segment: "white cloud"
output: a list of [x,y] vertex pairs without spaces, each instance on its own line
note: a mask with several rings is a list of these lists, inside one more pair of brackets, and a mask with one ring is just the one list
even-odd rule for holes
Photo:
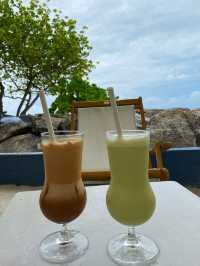
[[190,94],[186,95],[182,95],[179,97],[168,97],[164,98],[158,97],[146,97],[143,99],[145,108],[151,108],[152,106],[155,108],[164,108],[179,107],[183,107],[188,108],[189,105],[192,108],[199,108],[200,98],[200,91],[195,91],[197,90],[193,91]]
[[97,83],[98,85],[106,87],[111,85],[116,88],[116,93],[122,97],[133,97],[141,95],[146,99],[146,103],[153,108],[163,106],[169,107],[181,104],[190,106],[197,105],[197,96],[192,96],[191,91],[196,92],[200,91],[198,85],[200,82],[200,38],[199,30],[200,20],[200,0],[194,0],[187,1],[183,0],[157,0],[153,1],[145,0],[108,0],[70,0],[66,1],[52,0],[47,4],[51,7],[61,9],[64,15],[77,19],[79,28],[84,25],[88,26],[88,30],[87,34],[92,44],[93,48],[91,59],[101,61],[90,75],[92,81]]
[[[19,100],[10,99],[8,98],[4,98],[3,103],[4,104],[4,108],[7,112],[7,114],[11,115],[15,115],[18,107],[19,105]],[[28,114],[40,113],[44,113],[43,112],[39,98],[34,105],[28,112]],[[45,99],[47,99],[47,103],[49,107],[53,101],[54,97],[49,96]]]

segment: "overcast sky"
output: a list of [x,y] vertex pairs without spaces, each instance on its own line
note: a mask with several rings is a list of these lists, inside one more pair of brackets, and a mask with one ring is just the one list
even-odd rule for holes
[[[100,62],[90,75],[90,80],[100,86],[106,87],[113,86],[120,98],[129,98],[142,96],[144,100],[144,104],[146,108],[160,108],[179,107],[200,108],[200,35],[199,31],[200,21],[200,0],[155,0],[153,1],[145,0],[66,0],[68,1],[51,0],[48,4],[49,7],[61,9],[63,13],[71,18],[77,19],[79,27],[84,26],[88,26],[87,35],[93,47],[91,58],[95,61]],[[32,111],[36,112],[40,110],[38,102]]]

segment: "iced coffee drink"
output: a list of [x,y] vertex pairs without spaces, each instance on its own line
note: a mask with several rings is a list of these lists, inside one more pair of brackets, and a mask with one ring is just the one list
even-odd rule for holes
[[45,172],[46,177],[45,182],[40,198],[40,206],[43,213],[48,219],[54,222],[59,223],[67,223],[72,221],[80,215],[85,206],[86,200],[86,194],[85,189],[83,183],[81,179],[81,166],[82,144],[82,138],[74,137],[67,138],[60,136],[60,138],[53,142],[52,141],[44,140],[42,146],[44,156]]
[[[41,242],[40,250],[43,258],[50,262],[56,262],[61,263],[66,262],[70,262],[79,257],[84,253],[88,246],[88,242],[86,238],[78,232],[68,230],[65,224],[72,221],[78,217],[84,209],[86,202],[86,191],[81,178],[82,146],[83,148],[83,133],[76,131],[61,131],[59,132],[55,132],[55,139],[49,138],[48,134],[44,133],[42,137],[42,146],[45,170],[45,182],[40,197],[40,207],[45,217],[51,221],[56,223],[63,224],[63,230],[60,232],[53,233]],[[83,246],[80,245],[82,242]]]

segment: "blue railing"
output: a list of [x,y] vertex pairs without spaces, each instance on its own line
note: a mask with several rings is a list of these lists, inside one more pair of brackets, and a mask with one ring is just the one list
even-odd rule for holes
[[166,151],[165,151],[163,155],[165,168],[166,167],[169,171],[171,181],[172,180],[176,181],[185,186],[200,187],[200,148],[198,147],[187,147],[183,148],[173,148]]
[[[41,186],[44,181],[44,172],[43,157],[41,151],[36,153],[0,153],[0,184],[13,184],[20,185]],[[189,147],[185,148],[173,148],[168,150],[163,153],[164,163],[165,167],[169,170],[170,176],[170,180],[176,181],[185,186],[200,187],[200,148],[196,147]]]
[[35,152],[33,153],[0,153],[0,184],[12,184],[21,185],[40,186],[43,184],[44,178],[44,173],[43,156],[41,152]]

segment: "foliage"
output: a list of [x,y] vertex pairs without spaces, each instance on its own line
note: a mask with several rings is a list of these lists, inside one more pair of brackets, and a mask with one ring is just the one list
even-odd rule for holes
[[[96,84],[92,84],[86,79],[84,79],[76,75],[72,77],[72,78],[66,85],[60,84],[59,90],[59,94],[58,96],[53,103],[50,109],[51,114],[52,113],[58,113],[63,114],[70,111],[71,109],[71,105],[73,101],[98,100],[105,100],[107,97],[106,90],[102,88],[98,88]],[[58,93],[58,88],[57,86],[55,93],[55,94]],[[54,92],[51,93],[54,94]]]
[[[22,0],[0,0],[0,91],[0,95],[21,100],[17,111],[17,115],[24,114],[31,108],[38,98],[37,92],[39,88],[43,88],[48,93],[58,94],[57,103],[62,96],[62,91],[69,87],[70,81],[73,76],[77,75],[82,78],[87,76],[94,65],[88,58],[91,48],[88,40],[86,36],[84,26],[79,32],[76,28],[76,21],[65,17],[63,18],[58,10],[49,10],[46,4],[42,4],[37,0],[30,0],[26,6]],[[3,102],[1,97],[0,103]]]

